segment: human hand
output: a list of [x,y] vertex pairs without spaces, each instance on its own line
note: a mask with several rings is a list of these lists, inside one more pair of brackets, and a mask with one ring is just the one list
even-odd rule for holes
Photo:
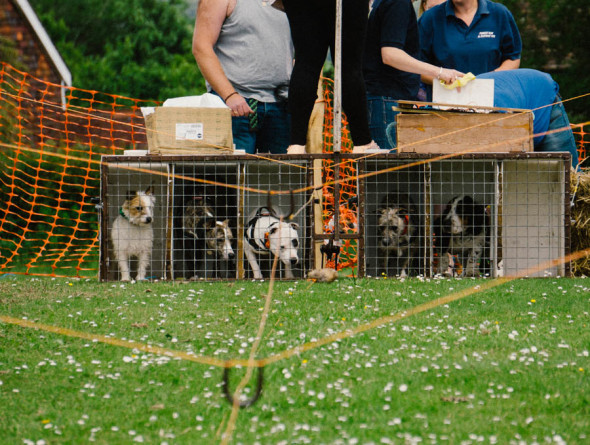
[[242,117],[247,116],[253,113],[253,111],[248,104],[244,98],[240,94],[236,93],[229,96],[226,100],[226,105],[230,108],[232,117]]
[[464,76],[464,73],[458,71],[453,69],[449,69],[441,68],[441,69],[437,78],[438,79],[442,81],[446,84],[449,85],[453,84],[456,80]]

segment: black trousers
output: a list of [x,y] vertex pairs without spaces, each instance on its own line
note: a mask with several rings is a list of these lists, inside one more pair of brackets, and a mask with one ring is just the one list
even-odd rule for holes
[[[336,0],[283,0],[290,26],[295,50],[295,63],[291,79],[289,93],[289,108],[291,116],[291,144],[305,145],[309,121],[317,95],[318,80],[329,48],[334,59]],[[342,0],[342,107],[347,117],[352,138],[354,145],[364,145],[372,142],[368,122],[366,91],[362,71],[363,52],[367,26],[368,0]]]

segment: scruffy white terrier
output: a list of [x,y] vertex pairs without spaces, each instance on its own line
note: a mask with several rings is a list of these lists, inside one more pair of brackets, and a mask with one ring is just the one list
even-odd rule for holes
[[114,221],[111,232],[111,240],[113,244],[115,258],[118,263],[121,281],[131,281],[129,261],[131,257],[137,257],[138,261],[136,281],[144,280],[146,276],[146,271],[151,258],[153,243],[153,230],[152,225],[155,200],[151,186],[145,192],[129,192],[128,196],[120,210],[119,215]]

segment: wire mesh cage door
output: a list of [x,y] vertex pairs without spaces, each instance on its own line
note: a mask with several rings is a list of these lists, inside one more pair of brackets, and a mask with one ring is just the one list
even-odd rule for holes
[[366,276],[372,277],[402,277],[423,275],[425,271],[426,224],[425,179],[424,167],[420,165],[408,166],[412,160],[382,155],[368,159],[364,163],[364,169],[367,176],[364,182],[364,258]]
[[195,158],[180,158],[171,165],[173,175],[171,225],[173,229],[170,254],[171,274],[173,279],[194,280],[237,279],[237,233],[239,216],[237,188],[240,164],[236,161],[223,158],[193,157]]
[[499,202],[497,161],[483,156],[472,159],[452,159],[433,162],[429,164],[429,209],[431,225],[430,230],[432,239],[430,249],[430,273],[451,277],[468,276],[472,277],[497,276],[497,247],[500,243],[497,229],[497,214]]
[[141,157],[103,156],[101,180],[101,257],[99,275],[102,280],[155,280],[166,279],[167,275],[166,261],[168,224],[168,186],[170,174],[168,163]]
[[246,278],[269,278],[275,256],[279,257],[277,277],[291,279],[304,277],[307,270],[312,266],[311,258],[312,209],[309,192],[297,191],[306,189],[310,180],[309,160],[301,159],[283,163],[260,160],[244,160],[244,190],[241,204],[243,215],[241,232],[242,251],[240,276]]

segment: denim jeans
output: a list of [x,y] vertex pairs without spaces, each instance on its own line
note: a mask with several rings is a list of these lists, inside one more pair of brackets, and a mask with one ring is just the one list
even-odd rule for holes
[[396,116],[398,112],[393,110],[393,106],[397,106],[397,101],[389,97],[381,96],[367,96],[369,125],[372,138],[381,149],[395,149],[397,144],[396,137]]
[[233,140],[236,149],[245,150],[247,154],[262,153],[280,154],[286,153],[290,138],[290,117],[287,108],[287,102],[282,102],[270,103],[258,102],[257,110],[258,118],[258,128],[255,132],[250,130],[250,117],[232,117],[232,123]]
[[561,129],[561,131],[545,135],[541,142],[535,146],[535,151],[544,152],[560,152],[565,151],[571,153],[571,159],[572,167],[577,170],[579,162],[577,148],[568,117],[560,97],[558,97],[551,110],[550,121],[548,131],[557,130]]

